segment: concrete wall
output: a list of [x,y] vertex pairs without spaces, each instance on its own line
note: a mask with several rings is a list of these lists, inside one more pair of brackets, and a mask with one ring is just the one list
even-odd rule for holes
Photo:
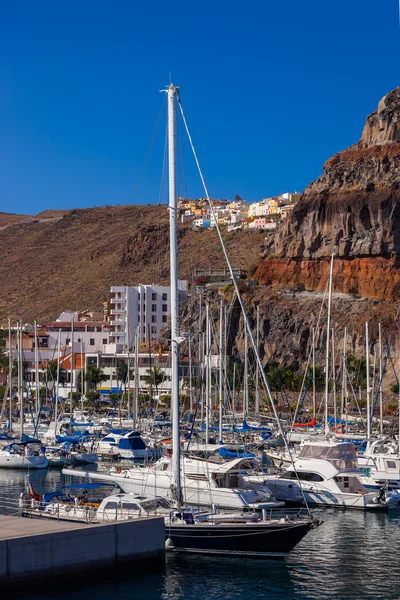
[[[120,562],[163,557],[165,548],[165,531],[163,518],[155,517],[110,524],[88,525],[78,525],[76,529],[55,531],[42,533],[32,533],[19,537],[10,537],[6,539],[0,539],[0,583],[16,582],[33,577],[57,575],[72,572],[85,571]],[[19,521],[24,518],[13,517]],[[38,521],[39,526],[42,521]]]

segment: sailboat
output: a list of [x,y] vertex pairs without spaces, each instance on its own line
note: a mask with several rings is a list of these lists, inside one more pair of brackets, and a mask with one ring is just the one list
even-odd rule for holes
[[[170,461],[157,463],[164,466],[160,469],[159,483],[168,475],[169,496],[176,502],[175,515],[168,524],[166,529],[166,548],[171,551],[217,555],[254,556],[266,558],[282,558],[288,554],[307,533],[319,523],[311,518],[295,520],[288,518],[267,520],[265,512],[263,517],[255,520],[254,514],[240,515],[240,523],[237,514],[210,515],[210,520],[197,520],[192,512],[186,512],[183,507],[188,498],[188,490],[204,488],[204,472],[210,469],[210,463],[203,461],[203,471],[196,468],[188,472],[188,458],[181,457],[180,442],[179,371],[179,345],[182,340],[179,329],[178,278],[177,210],[176,176],[176,110],[179,89],[171,82],[166,90],[168,102],[168,137],[169,183],[170,237],[171,321],[171,399],[172,421],[172,456]],[[142,489],[146,482],[146,476],[152,474],[148,470],[133,467],[121,473],[102,478],[118,483],[125,490],[129,482],[140,476]],[[242,501],[241,508],[245,508],[249,503],[240,499],[242,491],[237,488],[226,488],[215,485],[214,489],[210,488],[207,480],[207,497],[208,505],[212,504],[214,494],[229,492],[230,498],[235,498],[235,502]],[[74,470],[64,469],[65,474],[85,476],[85,473]],[[101,474],[86,473],[91,478],[101,479]],[[235,287],[236,282],[228,258],[225,253]],[[249,332],[250,328],[246,317],[246,324]],[[156,493],[163,492],[159,486]]]

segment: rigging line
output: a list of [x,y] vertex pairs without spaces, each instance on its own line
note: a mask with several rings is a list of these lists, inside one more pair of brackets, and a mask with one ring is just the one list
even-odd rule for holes
[[166,95],[163,95],[162,103],[152,135],[150,141],[141,170],[139,174],[137,182],[132,195],[132,201],[136,200],[136,195],[143,176],[148,164],[150,157],[150,155],[153,145],[158,129],[162,114],[166,105]]
[[262,363],[258,351],[249,320],[246,313],[244,304],[225,245],[211,199],[210,198],[208,191],[190,133],[188,127],[179,96],[178,103],[190,144],[195,160],[210,209],[221,245],[223,252],[230,274],[246,325],[252,347],[255,354],[258,365],[260,369],[263,382],[277,422],[279,432],[284,442],[286,450],[290,458],[297,480],[299,486],[301,490],[303,500],[309,515],[311,515],[307,500],[299,478],[288,442],[280,420],[279,416],[266,375],[262,367]]

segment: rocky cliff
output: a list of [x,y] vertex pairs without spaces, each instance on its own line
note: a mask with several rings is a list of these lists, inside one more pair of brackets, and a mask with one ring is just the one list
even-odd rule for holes
[[275,276],[275,282],[296,285],[304,285],[306,289],[319,289],[326,279],[326,267],[308,262],[329,258],[333,253],[337,258],[337,269],[342,275],[336,282],[338,290],[374,297],[391,299],[397,297],[399,290],[400,274],[398,257],[400,253],[400,88],[396,88],[381,100],[376,111],[368,116],[360,141],[356,144],[328,159],[323,167],[324,173],[307,187],[289,219],[281,227],[276,236],[273,250],[276,259],[286,259],[279,264],[267,261],[260,266],[257,276],[260,281],[267,283]]

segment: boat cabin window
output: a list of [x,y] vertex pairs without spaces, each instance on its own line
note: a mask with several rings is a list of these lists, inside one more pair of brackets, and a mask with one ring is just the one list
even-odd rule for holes
[[365,491],[362,484],[358,478],[354,476],[349,477],[345,476],[334,476],[334,480],[337,484],[339,488],[342,492],[359,493]]
[[137,504],[133,503],[128,503],[124,502],[122,505],[122,509],[125,510],[139,510],[139,508]]
[[234,473],[236,474],[230,474],[229,479],[229,487],[234,488],[238,488],[239,486],[239,478],[238,474]]
[[105,505],[105,509],[108,510],[116,510],[118,506],[118,503],[116,502],[109,502]]
[[321,459],[329,461],[332,464],[339,470],[348,469],[353,469],[357,468],[357,458],[356,449],[354,445],[350,443],[343,443],[341,444],[331,445],[305,444],[301,450],[298,458],[306,458]]
[[[299,481],[300,480],[309,481],[313,481],[317,482],[324,481],[324,478],[320,475],[316,473],[308,472],[299,472],[297,473]],[[293,479],[297,479],[296,473],[295,472],[291,472],[290,474],[290,478]]]
[[153,501],[148,501],[142,502],[142,507],[144,511],[148,512],[152,512],[157,510],[158,506],[158,502],[155,500]]
[[396,465],[395,461],[387,460],[386,462],[388,470],[389,469],[396,469]]

